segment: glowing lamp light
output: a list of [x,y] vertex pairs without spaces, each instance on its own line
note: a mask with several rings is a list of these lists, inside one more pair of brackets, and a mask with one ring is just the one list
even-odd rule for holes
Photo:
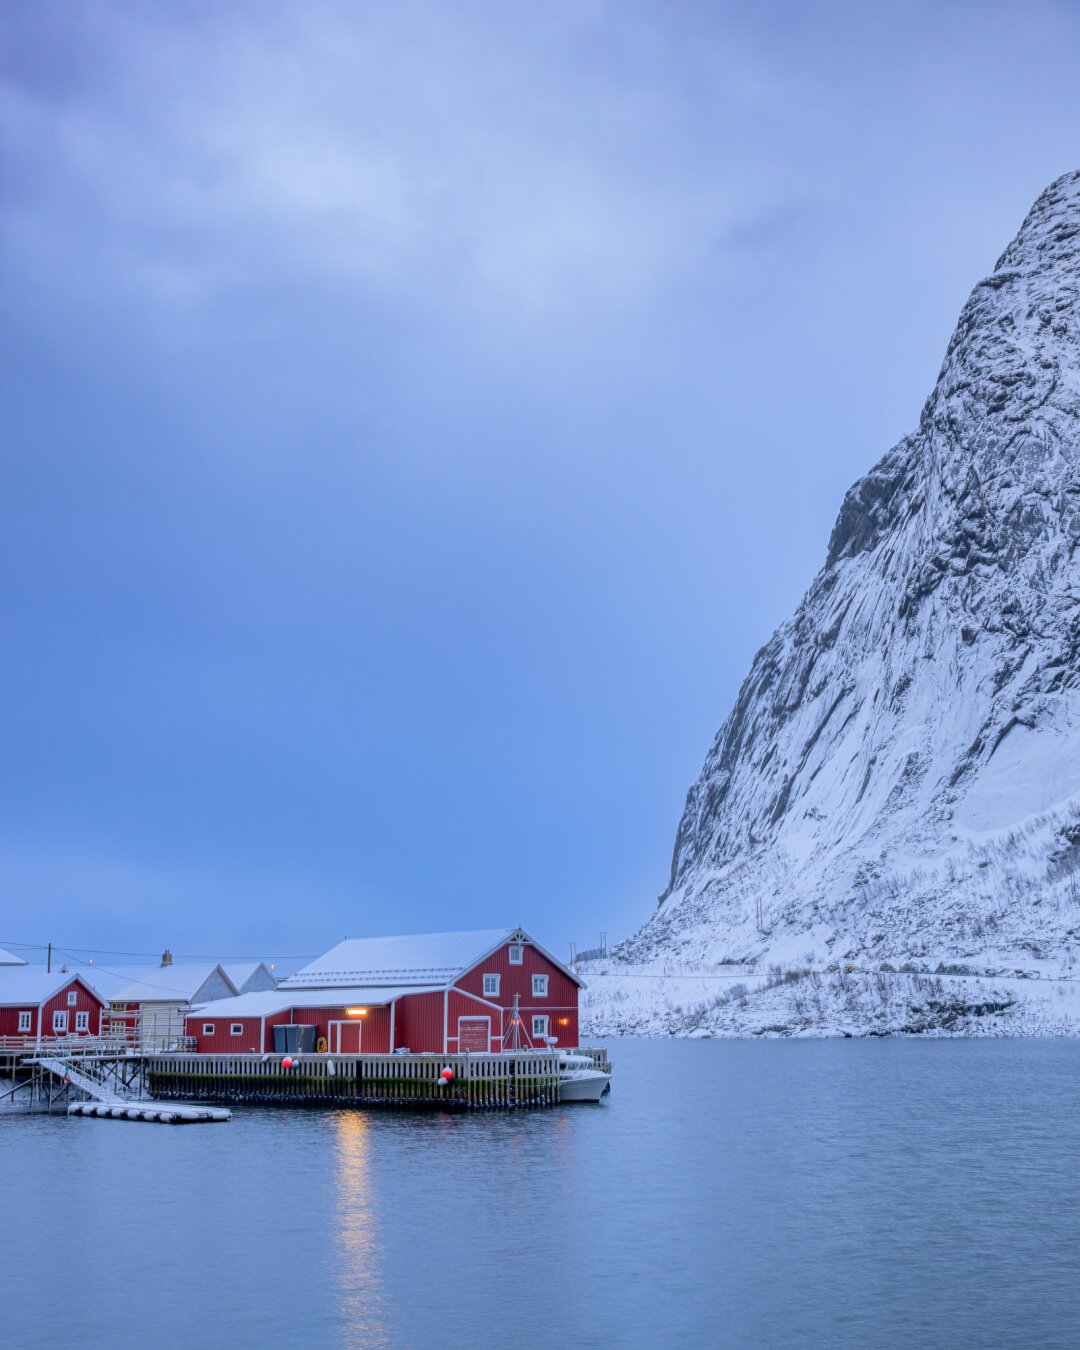
[[346,1015],[350,1017],[362,1017],[367,1015],[367,1008],[355,1007],[345,1009]]
[[567,1026],[569,1022],[569,1019],[565,1017],[560,1017],[558,1020],[558,1024],[561,1026]]

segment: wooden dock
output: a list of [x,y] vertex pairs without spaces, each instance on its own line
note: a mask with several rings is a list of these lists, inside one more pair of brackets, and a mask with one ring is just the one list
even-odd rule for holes
[[[550,1050],[509,1051],[497,1054],[426,1054],[348,1055],[317,1053],[293,1054],[288,1068],[280,1054],[203,1055],[186,1051],[144,1052],[85,1042],[77,1049],[5,1053],[0,1058],[0,1106],[8,1104],[31,1110],[66,1110],[70,1105],[85,1107],[74,1114],[102,1115],[94,1106],[121,1111],[117,1118],[136,1119],[122,1112],[162,1103],[267,1105],[296,1107],[396,1108],[409,1110],[496,1111],[549,1108],[559,1104],[558,1053]],[[599,1069],[611,1071],[605,1050],[577,1051],[591,1056]]]
[[[347,1106],[466,1111],[533,1109],[558,1105],[559,1089],[556,1053],[534,1051],[486,1055],[351,1055],[297,1054],[286,1070],[279,1055],[206,1055],[182,1054],[147,1057],[147,1090],[152,1097],[181,1097],[185,1100],[292,1106]],[[453,1072],[449,1082],[442,1075],[447,1067]]]

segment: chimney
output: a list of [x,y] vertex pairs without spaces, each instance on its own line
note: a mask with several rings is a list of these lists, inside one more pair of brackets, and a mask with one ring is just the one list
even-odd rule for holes
[[173,962],[173,957],[170,949],[166,949],[163,953],[161,959],[161,967],[171,966]]

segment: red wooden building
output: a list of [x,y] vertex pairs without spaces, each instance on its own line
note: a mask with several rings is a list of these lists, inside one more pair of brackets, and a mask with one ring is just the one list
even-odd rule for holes
[[577,1046],[580,980],[520,928],[365,939],[347,939],[282,983],[276,990],[216,1000],[186,1018],[186,1033],[201,1053],[274,1052],[274,1027],[313,1027],[315,1046],[333,1053],[388,1053],[402,1048],[417,1053],[499,1052],[510,1039],[516,997],[519,1018],[518,1045],[542,1047],[550,1036],[562,1047]]
[[63,970],[48,972],[44,967],[24,965],[0,967],[0,1044],[13,1045],[55,1041],[66,1037],[99,1036],[101,1029],[101,1014],[106,1002],[82,975]]

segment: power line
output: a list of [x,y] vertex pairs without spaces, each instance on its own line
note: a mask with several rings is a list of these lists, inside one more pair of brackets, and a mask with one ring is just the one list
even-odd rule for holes
[[[94,955],[138,957],[159,960],[162,954],[160,950],[132,952],[112,948],[104,949],[93,949],[76,946],[64,950],[69,953],[80,953]],[[265,960],[266,956],[240,955],[200,954],[174,953],[174,961],[229,961],[236,962]],[[30,943],[0,938],[0,946],[46,951],[49,943]],[[274,955],[274,960],[312,960],[317,953]],[[52,944],[55,950],[61,950],[56,944]]]

